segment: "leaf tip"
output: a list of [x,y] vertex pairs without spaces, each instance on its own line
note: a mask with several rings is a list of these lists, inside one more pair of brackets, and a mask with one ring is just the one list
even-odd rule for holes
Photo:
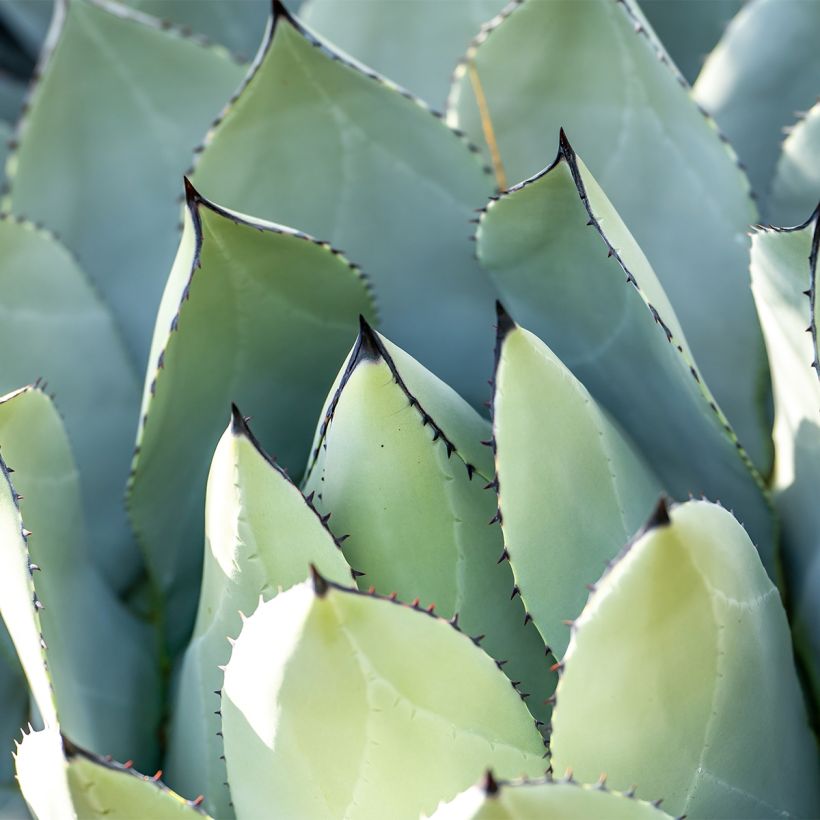
[[499,793],[500,787],[498,783],[494,777],[491,769],[487,769],[481,783],[481,787],[487,797],[493,797]]
[[641,531],[645,533],[657,528],[665,527],[671,525],[671,520],[669,516],[669,500],[665,494],[662,494],[659,499],[652,513]]
[[497,325],[497,340],[500,344],[505,340],[508,334],[518,327],[499,299],[495,304],[496,309]]
[[315,595],[319,598],[324,598],[329,590],[330,586],[328,582],[319,572],[315,564],[311,563],[310,566],[310,578]]

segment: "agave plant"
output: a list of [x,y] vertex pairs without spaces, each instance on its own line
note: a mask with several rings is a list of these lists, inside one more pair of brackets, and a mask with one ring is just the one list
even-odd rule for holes
[[[818,251],[818,4],[773,0],[704,3],[616,0],[345,2],[306,0],[297,10],[264,1],[59,0],[49,25],[50,2],[3,0],[2,113],[12,120],[22,77],[34,73],[7,157],[0,277],[5,348],[0,401],[0,682],[3,743],[0,814],[12,817],[264,817],[820,817],[817,739],[820,669],[818,514],[813,489],[820,474],[816,275]],[[805,111],[781,146],[777,134],[797,109]],[[799,227],[760,227],[760,217]],[[700,73],[698,53],[715,47]]]

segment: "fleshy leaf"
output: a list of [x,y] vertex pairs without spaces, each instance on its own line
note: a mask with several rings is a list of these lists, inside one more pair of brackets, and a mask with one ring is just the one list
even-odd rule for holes
[[640,7],[680,71],[690,83],[694,81],[702,66],[706,57],[719,40],[727,24],[742,6],[743,0],[710,0],[706,2],[699,0],[642,0]]
[[222,693],[223,732],[232,796],[238,817],[274,816],[297,817],[322,816],[416,818],[475,782],[488,764],[503,776],[538,775],[545,771],[542,740],[525,705],[489,657],[445,621],[392,601],[337,587],[316,574],[314,582],[302,584],[261,605],[245,623],[227,665]]
[[354,336],[358,314],[373,315],[372,298],[360,272],[327,244],[286,228],[229,212],[203,199],[189,184],[183,237],[159,310],[143,398],[142,417],[128,499],[129,511],[155,583],[166,604],[165,628],[172,651],[180,648],[187,639],[195,617],[201,567],[205,491],[210,458],[224,428],[224,414],[231,401],[256,411],[258,434],[285,468],[299,472],[311,440],[313,421],[318,414],[328,387]]
[[19,128],[19,147],[9,160],[8,173],[11,189],[5,207],[56,230],[100,290],[123,329],[133,359],[141,368],[147,351],[157,303],[178,242],[178,184],[196,142],[241,80],[243,68],[231,62],[223,50],[206,47],[123,7],[101,0],[74,0],[60,7],[40,68],[42,75]]
[[462,793],[451,802],[440,805],[430,820],[553,820],[588,820],[595,817],[610,820],[672,820],[658,805],[638,800],[632,795],[611,791],[605,787],[605,779],[594,786],[580,785],[570,778],[557,782],[549,778],[543,781],[500,782],[488,771],[482,783]]
[[151,15],[174,22],[213,41],[223,44],[241,59],[248,60],[254,56],[263,37],[270,8],[270,0],[201,0],[197,2],[190,0],[126,0],[127,5]]
[[565,622],[580,613],[585,600],[584,587],[597,581],[603,569],[645,521],[662,489],[640,454],[588,392],[542,341],[518,326],[501,309],[498,324],[499,331],[493,414],[499,504],[505,548],[524,604],[544,640],[560,659],[570,638]]
[[482,35],[456,75],[448,121],[478,140],[483,130],[467,67],[470,63],[479,76],[502,159],[510,182],[529,178],[548,163],[549,138],[563,127],[651,262],[676,311],[706,379],[756,464],[767,474],[772,458],[765,349],[748,284],[748,226],[757,219],[746,181],[731,152],[689,97],[687,84],[676,72],[633,0],[588,0],[579,3],[556,0],[528,0],[508,7],[508,15]]
[[276,1],[270,37],[244,88],[207,138],[192,180],[200,190],[226,207],[299,228],[342,248],[372,276],[385,331],[414,356],[476,405],[486,399],[486,379],[492,365],[485,331],[492,321],[493,290],[477,266],[467,239],[474,211],[492,191],[492,181],[466,143],[420,104],[375,74],[349,62],[309,34]]
[[53,728],[25,735],[16,753],[18,776],[24,794],[37,820],[66,820],[73,818],[88,820],[147,818],[154,820],[185,820],[202,820],[208,816],[199,808],[202,799],[187,801],[167,788],[159,779],[161,772],[153,777],[142,776],[132,768],[130,762],[124,765],[97,756],[75,745]]
[[555,682],[544,645],[518,598],[510,566],[498,558],[504,549],[500,528],[488,525],[497,511],[495,494],[490,491],[494,475],[491,451],[479,443],[492,437],[490,426],[460,397],[400,349],[365,325],[331,395],[314,443],[314,459],[305,486],[322,512],[333,514],[329,524],[343,539],[342,547],[350,565],[364,574],[359,585],[425,607],[432,606],[444,618],[458,617],[459,626],[469,635],[485,635],[480,646],[505,665],[504,672],[522,687],[537,718],[547,721],[549,714],[544,702],[554,691]]
[[783,144],[772,186],[770,213],[778,225],[798,225],[815,205],[820,195],[820,102],[818,102],[795,124]]
[[107,309],[70,253],[50,233],[8,215],[0,220],[0,291],[3,295],[0,347],[15,354],[5,356],[0,378],[0,395],[40,376],[58,395],[77,456],[82,483],[84,507],[89,525],[93,560],[118,591],[133,581],[139,569],[139,553],[135,548],[122,503],[122,486],[127,478],[140,388],[122,339]]
[[752,284],[772,364],[776,414],[774,437],[778,455],[773,483],[776,503],[782,519],[787,600],[795,641],[809,678],[818,710],[820,706],[820,595],[820,512],[817,503],[817,488],[820,481],[820,383],[818,379],[816,278],[820,230],[817,211],[799,228],[788,230],[762,229],[753,237],[751,262]]
[[437,107],[443,104],[447,96],[453,69],[473,38],[485,24],[504,8],[504,0],[383,0],[306,0],[299,16],[308,25],[349,54],[405,87]]
[[[4,622],[0,617],[0,703],[2,707],[0,711],[0,791],[9,786],[14,789],[14,769],[11,755],[14,739],[19,737],[21,727],[27,723],[29,714],[29,696],[25,678],[18,657]],[[0,817],[6,817],[3,807],[3,799],[0,795]],[[3,533],[2,538],[8,537]]]
[[34,58],[38,56],[52,16],[53,0],[1,0],[0,5],[0,17],[5,25],[21,43],[30,57]]
[[[99,753],[135,758],[151,766],[156,754],[156,730],[159,720],[159,682],[152,627],[136,620],[110,591],[89,556],[80,500],[78,476],[62,422],[52,402],[41,390],[28,388],[0,399],[0,444],[4,458],[14,470],[15,489],[24,496],[19,503],[26,528],[33,532],[27,538],[34,579],[8,575],[8,582],[16,587],[1,594],[4,617],[19,652],[38,706],[42,712],[44,696],[39,672],[33,672],[26,652],[41,652],[39,634],[34,647],[23,648],[7,615],[6,595],[22,597],[37,610],[60,720],[65,732]],[[48,707],[43,717],[47,726],[54,726],[54,711]]]
[[240,612],[252,612],[261,597],[268,599],[308,577],[311,563],[336,582],[352,584],[352,575],[337,543],[318,513],[284,472],[264,453],[238,410],[234,408],[232,421],[216,449],[209,474],[205,518],[205,556],[202,589],[194,632],[183,661],[176,689],[166,770],[173,785],[184,794],[204,794],[206,809],[220,817],[231,816],[222,744],[215,692],[221,687],[222,674],[218,669],[227,662],[231,653],[227,638],[237,636],[242,625]]
[[770,573],[775,571],[774,524],[761,478],[754,470],[695,366],[680,326],[654,271],[600,187],[563,137],[555,164],[489,206],[478,227],[478,256],[500,291],[505,305],[521,324],[536,333],[624,428],[667,490],[682,501],[691,494],[717,497],[737,512],[757,544]]
[[779,153],[783,128],[794,121],[795,112],[806,110],[816,101],[820,71],[820,4],[809,0],[750,0],[730,24],[721,40],[706,62],[693,90],[695,99],[713,115],[747,167],[752,186],[761,195],[768,191]]
[[778,591],[771,583],[746,533],[729,512],[709,502],[694,501],[669,509],[662,503],[645,529],[601,579],[574,627],[558,688],[552,728],[552,760],[557,772],[569,768],[582,780],[594,780],[604,771],[614,788],[627,789],[637,777],[641,794],[663,795],[666,810],[693,818],[815,817],[820,811],[820,782],[817,778],[817,756],[794,666],[788,625]]

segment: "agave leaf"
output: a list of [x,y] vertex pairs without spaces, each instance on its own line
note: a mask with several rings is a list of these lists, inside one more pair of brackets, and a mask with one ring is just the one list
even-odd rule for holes
[[666,489],[679,499],[702,493],[718,498],[736,510],[757,543],[769,571],[775,572],[774,531],[768,499],[761,480],[696,368],[679,324],[651,265],[590,173],[563,136],[557,159],[547,170],[490,205],[478,226],[478,256],[502,294],[506,306],[519,321],[541,337],[603,407],[611,413],[639,448]]
[[8,141],[11,137],[13,130],[11,126],[6,121],[0,121],[0,167],[4,167],[6,159],[8,155]]
[[365,325],[331,395],[314,443],[315,458],[304,489],[315,497],[318,509],[332,514],[331,525],[336,533],[347,535],[341,546],[351,566],[365,574],[359,584],[427,607],[432,605],[443,618],[457,617],[461,628],[471,635],[483,635],[482,648],[505,665],[503,671],[522,686],[537,719],[549,719],[545,701],[553,692],[555,683],[543,643],[518,598],[510,567],[498,558],[504,550],[500,528],[488,526],[497,511],[495,494],[490,492],[494,474],[491,451],[479,443],[492,437],[490,427],[467,403],[404,352]]
[[0,0],[0,17],[5,25],[21,43],[30,57],[35,60],[39,53],[46,35],[51,18],[54,4],[53,0]]
[[503,309],[499,307],[497,363],[494,381],[493,419],[499,502],[505,547],[522,600],[544,640],[560,658],[570,640],[565,620],[575,617],[584,606],[584,586],[595,582],[605,567],[648,516],[661,491],[660,484],[630,441],[551,350],[533,334],[516,326]]
[[698,0],[643,0],[640,5],[645,15],[675,63],[688,82],[693,83],[706,57],[721,37],[727,24],[742,6],[743,0],[712,0],[705,2]]
[[297,586],[260,606],[244,625],[226,668],[222,697],[223,729],[231,790],[237,816],[313,817],[322,816],[416,818],[473,783],[488,764],[505,776],[544,774],[542,740],[525,705],[489,657],[445,621],[397,603],[333,585],[317,574],[314,581]]
[[774,436],[778,454],[774,483],[776,501],[783,523],[786,586],[793,633],[817,703],[820,708],[820,637],[817,626],[820,621],[820,513],[817,508],[816,491],[820,477],[820,383],[818,379],[816,278],[820,230],[817,211],[800,227],[789,230],[762,229],[753,236],[751,261],[752,283],[773,367],[776,415]]
[[419,103],[367,69],[352,64],[308,33],[276,1],[270,35],[243,90],[208,137],[193,178],[199,189],[225,206],[300,228],[345,250],[372,275],[386,332],[416,358],[474,403],[484,401],[491,360],[484,332],[492,317],[492,289],[476,264],[467,240],[472,212],[492,190],[492,181],[465,143]]
[[73,0],[65,7],[61,3],[40,68],[42,76],[31,97],[29,108],[19,127],[19,147],[7,163],[11,189],[5,207],[56,230],[97,285],[123,329],[134,360],[142,367],[162,286],[177,245],[178,180],[199,137],[241,79],[243,68],[231,62],[223,50],[207,47],[106,0]]
[[[312,436],[312,421],[320,410],[327,387],[350,344],[360,312],[373,316],[372,300],[362,273],[328,245],[292,230],[229,212],[200,197],[189,183],[183,237],[159,310],[143,398],[142,417],[128,499],[129,511],[156,586],[167,605],[164,626],[171,650],[179,650],[187,639],[195,617],[201,568],[204,497],[210,458],[223,430],[225,409],[233,400],[258,412],[260,438],[272,447],[282,466],[299,471]],[[185,464],[184,480],[178,471]]]
[[18,777],[25,797],[37,820],[66,820],[73,817],[88,820],[147,818],[154,820],[170,820],[178,819],[202,820],[208,816],[199,808],[201,800],[187,801],[167,788],[159,779],[160,771],[154,778],[141,775],[132,768],[130,761],[124,765],[97,756],[76,746],[53,727],[25,735],[16,753]]
[[816,204],[820,191],[820,102],[818,102],[794,125],[784,142],[772,186],[770,211],[777,223],[783,225],[797,225]]
[[352,575],[337,543],[320,516],[284,472],[264,453],[240,412],[234,406],[231,423],[217,446],[208,479],[205,520],[205,556],[201,597],[193,636],[184,657],[176,689],[166,770],[173,785],[182,793],[205,795],[205,809],[220,817],[232,816],[225,766],[215,694],[222,683],[220,667],[227,663],[231,652],[227,639],[240,633],[242,612],[252,612],[261,597],[270,598],[308,577],[310,564],[317,566],[324,575],[340,583],[352,584]]
[[[150,626],[137,621],[120,603],[103,580],[88,553],[81,506],[77,472],[63,425],[52,402],[41,390],[27,388],[0,399],[0,443],[4,457],[15,470],[15,488],[25,497],[19,502],[26,527],[34,531],[27,543],[33,564],[41,570],[34,580],[9,577],[16,589],[7,592],[44,607],[38,615],[47,648],[46,653],[62,726],[80,743],[101,753],[132,757],[152,764],[156,753],[156,729],[159,719],[159,679]],[[39,635],[33,647],[23,648],[3,608],[3,613],[41,710],[43,697],[38,673],[33,674],[25,653],[39,653]],[[43,715],[46,725],[53,725],[53,716]]]
[[[3,135],[3,142],[7,141],[11,135],[11,124],[16,121],[22,108],[26,92],[26,86],[24,82],[10,75],[0,71],[0,119],[4,120],[4,127],[10,130]],[[8,148],[5,144],[0,144],[0,148],[4,151]],[[5,166],[5,155],[0,161],[0,165]]]
[[263,37],[270,8],[270,0],[204,0],[198,3],[187,0],[126,0],[127,5],[140,11],[178,24],[225,46],[242,60],[247,60],[253,57]]
[[[0,620],[0,703],[2,707],[0,711],[0,772],[0,791],[9,785],[14,790],[14,769],[11,755],[14,738],[18,736],[21,728],[28,721],[29,709],[29,701],[26,683],[15,649],[3,620]],[[0,795],[0,817],[6,816],[3,807],[3,799]]]
[[625,794],[607,789],[603,778],[596,786],[579,785],[570,777],[562,781],[555,781],[550,777],[542,781],[500,782],[488,771],[482,783],[464,792],[450,802],[440,805],[429,820],[532,820],[537,817],[543,820],[585,820],[596,817],[612,820],[663,820],[670,817],[656,805],[639,800],[630,794]]
[[783,127],[792,123],[796,112],[808,109],[816,101],[820,71],[820,50],[817,45],[820,34],[820,3],[800,0],[751,0],[737,15],[708,59],[693,89],[695,99],[710,112],[729,139],[746,165],[753,188],[761,195],[768,191],[779,153]]
[[0,786],[0,817],[4,820],[29,820],[30,816],[23,798],[18,787],[15,783],[14,785]]
[[748,285],[748,225],[757,218],[745,179],[717,131],[690,100],[685,82],[678,74],[632,0],[573,2],[558,0],[528,0],[508,7],[508,15],[481,36],[456,75],[447,121],[465,130],[472,139],[480,139],[482,126],[467,67],[471,63],[480,78],[501,156],[510,181],[526,179],[543,168],[547,160],[547,137],[563,127],[573,135],[577,148],[650,260],[677,313],[709,385],[764,475],[769,470],[772,458],[765,349]]
[[[38,376],[47,379],[50,389],[57,391],[75,449],[82,478],[85,509],[90,528],[93,560],[118,591],[132,582],[139,568],[139,554],[134,545],[122,503],[122,484],[127,478],[139,388],[124,345],[108,311],[69,252],[50,233],[8,215],[0,220],[0,288],[3,294],[3,320],[0,324],[0,346],[15,353],[5,357],[0,378],[0,395]],[[104,412],[100,412],[100,397],[104,395]]]
[[606,771],[614,788],[628,788],[638,776],[641,794],[663,795],[666,810],[693,818],[814,817],[820,810],[820,782],[817,778],[817,756],[794,666],[788,625],[777,588],[771,583],[745,531],[727,510],[709,502],[693,501],[669,509],[662,500],[649,524],[602,578],[574,626],[558,689],[552,729],[553,764],[558,772],[570,767],[581,780],[591,780]]
[[436,106],[443,104],[447,95],[453,69],[473,38],[485,23],[501,11],[505,5],[504,0],[373,0],[306,0],[300,14],[301,20],[349,54]]

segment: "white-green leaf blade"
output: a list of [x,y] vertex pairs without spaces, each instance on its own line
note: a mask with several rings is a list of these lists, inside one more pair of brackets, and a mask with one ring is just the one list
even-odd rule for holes
[[179,178],[189,163],[192,148],[240,81],[244,70],[219,49],[207,47],[132,15],[119,5],[95,0],[71,0],[52,33],[57,38],[47,56],[27,114],[19,126],[19,147],[7,163],[11,189],[5,207],[54,229],[78,258],[112,309],[125,334],[133,359],[141,366],[147,350],[157,304],[177,240]]
[[667,820],[670,816],[656,806],[625,794],[608,790],[605,785],[581,785],[571,780],[555,781],[550,778],[543,781],[497,782],[489,772],[483,783],[464,792],[448,803],[440,805],[429,820],[532,820],[536,818],[544,820],[584,820],[595,817],[611,820]]
[[759,474],[754,470],[695,366],[677,318],[651,266],[608,199],[566,140],[562,140],[557,160],[548,170],[490,205],[479,223],[477,250],[482,264],[492,277],[508,310],[521,324],[536,333],[625,429],[669,493],[682,500],[692,494],[716,497],[735,510],[754,539],[771,574],[776,570],[774,529],[769,501]]
[[[63,424],[52,401],[41,390],[28,388],[0,399],[0,446],[14,473],[16,489],[25,497],[19,502],[25,524],[32,532],[27,541],[32,563],[40,569],[27,581],[37,593],[28,594],[28,587],[16,594],[27,595],[30,608],[33,594],[43,606],[38,616],[46,646],[45,653],[62,728],[93,751],[138,760],[149,766],[156,761],[157,745],[156,729],[160,716],[159,673],[151,625],[138,621],[111,592],[91,559],[87,546],[77,472]],[[32,683],[29,661],[22,661],[42,712],[40,685]],[[55,715],[43,715],[46,726],[55,726]]]
[[264,453],[236,407],[231,424],[216,449],[209,474],[205,518],[205,556],[202,587],[196,625],[181,666],[175,692],[165,769],[173,786],[182,793],[205,795],[204,807],[217,817],[232,816],[221,736],[217,693],[222,683],[221,669],[231,656],[228,640],[239,634],[243,614],[254,610],[262,596],[266,600],[308,578],[311,563],[334,582],[352,584],[352,575],[338,545],[320,517],[281,469]]
[[647,518],[661,492],[661,486],[631,442],[545,344],[500,313],[493,419],[499,503],[504,543],[523,602],[543,638],[560,659],[570,638],[566,623],[580,613],[585,601],[585,586],[595,583],[606,565]]
[[467,239],[474,211],[493,190],[493,182],[467,144],[420,104],[368,69],[354,65],[316,40],[277,3],[270,38],[244,88],[207,138],[191,179],[204,194],[233,209],[299,228],[346,251],[372,278],[385,331],[414,356],[476,405],[484,401],[491,358],[485,330],[492,322],[493,290],[477,266]]
[[811,817],[820,811],[816,748],[794,666],[789,629],[778,591],[768,578],[746,533],[728,511],[706,501],[692,501],[668,510],[664,505],[598,584],[575,627],[559,684],[553,717],[552,760],[557,771],[570,767],[581,780],[592,780],[605,771],[613,787],[627,789],[636,778],[640,795],[662,795],[668,811],[693,818],[794,816]]
[[205,200],[188,185],[188,203],[181,245],[160,306],[143,397],[142,418],[127,504],[153,579],[166,604],[164,629],[173,650],[181,649],[189,635],[195,615],[201,566],[205,489],[211,455],[224,429],[224,412],[231,402],[254,410],[258,435],[284,468],[299,476],[313,434],[312,424],[322,405],[326,391],[354,336],[359,314],[374,316],[372,298],[361,272],[328,245],[289,229],[233,214]]
[[493,481],[492,453],[480,443],[491,438],[491,427],[466,402],[396,346],[365,326],[331,394],[331,403],[320,424],[314,450],[316,459],[306,479],[305,491],[314,495],[317,508],[332,515],[329,524],[340,537],[346,558],[354,569],[364,573],[359,585],[427,608],[432,605],[441,617],[456,618],[466,634],[483,636],[481,647],[498,661],[505,662],[504,672],[521,686],[537,719],[548,720],[546,702],[555,684],[545,646],[518,599],[511,569],[500,557],[503,551],[502,532],[492,521],[497,511],[495,494],[486,485]]
[[812,0],[750,0],[737,15],[708,59],[694,87],[694,97],[717,121],[747,167],[752,186],[762,196],[768,192],[779,153],[783,128],[793,123],[796,112],[806,110],[816,102],[820,72],[820,50],[817,45],[820,34],[820,5]]
[[16,775],[23,795],[33,816],[38,820],[73,820],[77,817],[68,783],[67,768],[62,745],[62,738],[58,726],[54,725],[39,731],[30,731],[23,734],[23,738],[15,753]]
[[370,0],[306,0],[299,15],[302,21],[359,61],[408,89],[437,108],[443,105],[447,95],[453,70],[459,59],[483,24],[491,19],[504,8],[504,0]]
[[769,210],[774,224],[785,225],[798,225],[815,206],[820,195],[820,102],[818,102],[795,124],[783,143],[772,186],[770,206]]
[[[550,139],[563,127],[650,260],[668,294],[708,383],[760,469],[767,474],[771,464],[770,421],[767,416],[767,378],[765,350],[748,284],[748,226],[757,219],[745,178],[717,131],[690,99],[687,86],[674,69],[633,0],[572,2],[561,0],[527,0],[508,7],[508,15],[480,39],[467,56],[479,75],[503,163],[511,184],[536,174],[550,161]],[[473,140],[481,140],[482,123],[466,64],[461,66],[452,89],[448,122],[465,130]]]
[[776,503],[782,519],[787,602],[796,644],[808,676],[815,701],[820,704],[820,636],[817,629],[820,613],[820,523],[816,500],[817,487],[820,480],[820,383],[817,373],[816,327],[816,287],[818,246],[819,240],[817,210],[800,228],[785,230],[761,229],[753,236],[751,261],[752,283],[772,363],[776,410],[774,437],[778,455],[773,482]]
[[0,374],[0,395],[39,377],[57,394],[76,453],[82,482],[84,509],[89,526],[93,559],[113,586],[120,591],[132,582],[139,569],[139,554],[135,548],[122,503],[122,488],[128,475],[140,389],[121,335],[109,312],[71,254],[50,233],[8,215],[0,220],[0,291],[3,295],[0,346],[16,354],[5,357]]
[[329,816],[415,818],[468,787],[489,764],[503,776],[538,775],[546,767],[541,738],[525,706],[489,657],[444,621],[390,601],[335,587],[318,578],[315,592],[310,583],[297,586],[264,604],[246,621],[226,669],[222,706],[228,772],[237,816]]

